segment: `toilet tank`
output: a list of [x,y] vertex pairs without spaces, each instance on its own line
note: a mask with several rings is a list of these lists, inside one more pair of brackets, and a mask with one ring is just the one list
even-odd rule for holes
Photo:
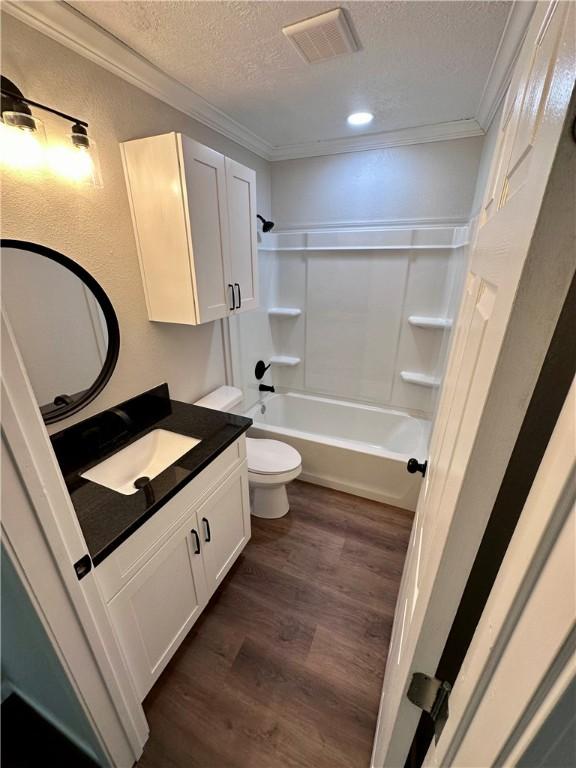
[[242,392],[239,388],[231,386],[222,386],[195,402],[194,404],[203,407],[215,410],[231,412],[237,412],[236,407],[242,402],[243,396]]

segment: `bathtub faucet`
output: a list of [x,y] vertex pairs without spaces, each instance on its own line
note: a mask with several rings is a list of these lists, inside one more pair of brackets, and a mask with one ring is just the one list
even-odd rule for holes
[[261,383],[259,386],[259,391],[262,392],[268,392],[275,393],[275,389],[274,386],[267,385]]

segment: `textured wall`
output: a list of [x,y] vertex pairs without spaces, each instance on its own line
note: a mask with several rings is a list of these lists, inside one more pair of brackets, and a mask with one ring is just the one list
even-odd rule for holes
[[[118,364],[110,382],[98,398],[76,416],[55,425],[58,429],[132,396],[163,381],[168,381],[174,398],[192,401],[225,381],[220,323],[193,327],[148,322],[118,143],[125,140],[172,131],[180,131],[255,169],[258,175],[258,208],[265,215],[270,214],[270,181],[268,164],[243,148],[12,18],[2,13],[2,69],[28,96],[85,119],[90,123],[90,132],[98,144],[104,183],[103,189],[79,189],[53,178],[35,178],[13,173],[2,174],[2,232],[4,237],[35,241],[53,248],[82,264],[105,288],[116,310],[121,328],[121,349]],[[68,132],[68,124],[40,113],[49,135]]]
[[273,217],[280,228],[344,222],[365,222],[400,219],[445,218],[467,219],[472,205],[483,137],[462,139],[312,158],[276,162],[272,164],[272,201]]

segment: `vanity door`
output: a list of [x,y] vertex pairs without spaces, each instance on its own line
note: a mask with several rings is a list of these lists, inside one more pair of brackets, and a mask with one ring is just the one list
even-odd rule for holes
[[191,514],[186,521],[112,600],[109,604],[109,609],[140,699],[144,698],[206,605],[208,594],[202,561],[201,533],[198,529],[196,514]]
[[247,471],[245,463],[234,472],[226,480],[207,500],[196,512],[201,532],[203,559],[207,585],[210,596],[215,591],[250,538],[250,512]]

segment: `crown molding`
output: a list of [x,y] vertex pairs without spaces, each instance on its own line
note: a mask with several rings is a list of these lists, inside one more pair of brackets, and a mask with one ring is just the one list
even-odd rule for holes
[[276,147],[251,131],[183,84],[163,72],[94,22],[64,2],[49,0],[42,2],[4,0],[1,8],[21,21],[141,89],[230,139],[266,160],[275,161],[345,153],[464,138],[484,135],[508,86],[513,66],[536,2],[516,0],[511,9],[480,103],[477,118],[473,118],[370,134],[301,143]]
[[532,0],[515,0],[510,10],[480,101],[477,111],[477,120],[482,128],[487,131],[502,100],[508,88],[516,61],[530,21],[536,5]]
[[153,96],[195,119],[267,160],[271,159],[272,145],[265,141],[181,83],[163,72],[94,22],[64,2],[22,2],[4,1],[1,8],[21,21]]
[[484,135],[484,131],[475,119],[465,119],[456,121],[406,128],[397,130],[358,136],[309,142],[273,148],[271,159],[275,161],[379,149],[415,144],[427,143],[452,139],[458,139]]

